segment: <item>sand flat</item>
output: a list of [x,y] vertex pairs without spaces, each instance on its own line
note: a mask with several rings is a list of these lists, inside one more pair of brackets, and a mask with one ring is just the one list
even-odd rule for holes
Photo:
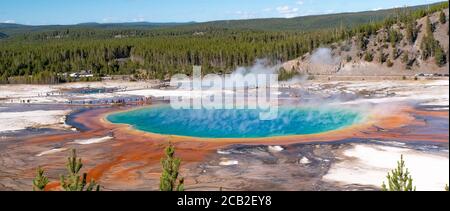
[[345,159],[333,165],[328,174],[324,176],[324,180],[331,181],[343,184],[348,184],[371,185],[377,187],[381,187],[382,182],[386,180],[387,173],[396,167],[399,159],[403,155],[407,166],[414,180],[414,183],[419,191],[440,191],[444,190],[445,185],[449,183],[449,158],[448,153],[437,153],[423,152],[407,148],[393,147],[365,144],[354,144],[352,148],[348,149],[343,152]]
[[58,125],[62,128],[67,126],[64,125],[64,116],[71,112],[70,110],[51,110],[47,111],[41,110],[34,110],[36,111],[14,112],[1,112],[0,119],[0,132],[7,132],[21,130],[31,127],[36,128],[50,126]]

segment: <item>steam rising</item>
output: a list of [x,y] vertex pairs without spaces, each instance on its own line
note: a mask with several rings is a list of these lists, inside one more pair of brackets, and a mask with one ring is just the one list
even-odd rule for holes
[[[249,67],[240,67],[235,70],[231,75],[230,78],[233,79],[246,76],[250,74],[258,75],[259,74],[268,74],[266,75],[274,74],[278,74],[279,69],[283,66],[281,64],[271,65],[269,63],[267,59],[258,59],[253,66]],[[306,75],[296,75],[291,79],[287,81],[282,82],[282,84],[286,85],[290,85],[299,84],[304,82],[308,79]],[[251,85],[245,87],[245,88],[252,87]],[[228,87],[232,85],[227,84],[227,88]]]
[[244,76],[250,74],[276,74],[281,66],[280,64],[274,65],[273,66],[269,65],[269,63],[267,59],[260,59],[256,60],[253,66],[249,67],[240,67],[235,70],[232,74],[232,76],[235,75],[242,75]]
[[311,57],[311,64],[317,64],[334,65],[338,64],[340,60],[340,57],[334,57],[332,54],[332,50],[329,48],[320,48],[316,50],[315,50]]
[[[234,87],[237,85],[230,83],[233,81],[238,81],[243,79],[244,77],[249,76],[255,77],[262,74],[265,75],[277,74],[278,71],[281,66],[282,65],[275,65],[273,66],[269,65],[269,63],[267,59],[260,59],[256,60],[254,65],[250,67],[239,67],[230,75],[226,78],[231,80],[225,80],[226,82],[225,87],[227,88]],[[245,87],[235,87],[238,88],[253,88],[257,87],[258,84],[254,81],[246,81],[249,82],[243,86]]]

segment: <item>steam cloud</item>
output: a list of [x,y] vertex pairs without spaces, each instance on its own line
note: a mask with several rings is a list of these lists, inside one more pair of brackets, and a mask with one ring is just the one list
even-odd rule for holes
[[311,57],[311,63],[313,64],[317,64],[334,65],[338,64],[340,60],[340,57],[334,57],[330,48],[320,48],[316,50],[315,50]]

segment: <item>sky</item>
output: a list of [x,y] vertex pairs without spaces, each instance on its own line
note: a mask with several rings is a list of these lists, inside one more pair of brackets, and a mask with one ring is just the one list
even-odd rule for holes
[[193,21],[200,22],[221,20],[260,18],[279,17],[288,18],[292,17],[322,14],[386,9],[395,7],[419,5],[442,1],[443,0],[373,0],[369,1],[363,0],[0,0],[0,23],[15,23],[31,25],[72,24],[92,22],[105,23],[130,22],[189,22]]

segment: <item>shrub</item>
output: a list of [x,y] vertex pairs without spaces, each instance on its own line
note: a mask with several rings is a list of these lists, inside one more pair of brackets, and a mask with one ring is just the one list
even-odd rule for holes
[[317,78],[313,75],[308,75],[307,81],[308,80],[314,80]]
[[392,67],[394,65],[392,61],[389,59],[387,61],[387,65],[388,67]]
[[366,52],[364,56],[364,60],[368,62],[372,62],[373,60],[373,55],[371,53],[367,52]]
[[384,52],[380,50],[379,52],[378,59],[378,63],[379,61],[382,65],[385,61],[386,63],[386,57],[384,53],[382,53]]
[[352,61],[352,57],[349,55],[346,56],[346,61],[349,62],[351,62]]
[[349,52],[351,50],[351,46],[348,45],[344,45],[340,47],[341,52],[342,51]]
[[285,81],[289,80],[293,78],[297,75],[298,75],[298,72],[294,69],[296,68],[292,67],[291,71],[287,71],[286,69],[282,67],[278,72],[278,80],[281,81]]
[[401,63],[408,63],[409,61],[409,57],[408,52],[405,52],[402,57],[401,61],[403,62]]
[[360,50],[366,50],[367,48],[367,46],[369,42],[364,35],[365,34],[359,34],[357,38],[358,38],[358,46]]

